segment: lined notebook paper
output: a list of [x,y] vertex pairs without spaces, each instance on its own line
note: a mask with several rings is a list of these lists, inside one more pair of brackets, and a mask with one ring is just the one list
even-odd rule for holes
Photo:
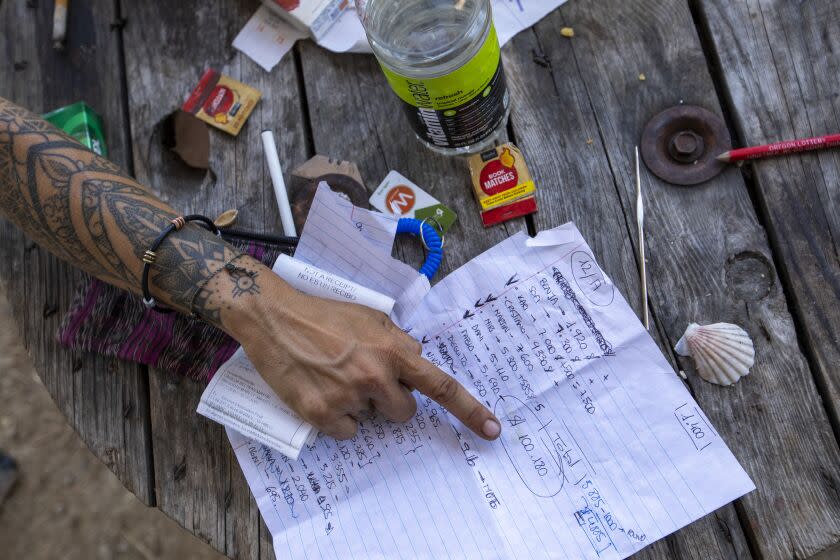
[[[609,279],[576,228],[571,223],[531,239],[521,232],[449,274],[400,320],[400,325],[423,343],[424,356],[455,377],[498,415],[504,429],[498,442],[480,441],[433,401],[418,394],[418,412],[410,422],[398,425],[379,418],[362,421],[356,438],[341,443],[321,435],[295,462],[237,433],[228,434],[271,535],[278,558],[623,558],[755,488],[750,480]],[[386,288],[375,279],[374,264],[361,270],[355,281],[383,292]],[[346,262],[373,262],[350,246],[342,249]],[[326,221],[321,240],[325,247],[342,240],[330,239]],[[332,263],[348,275],[356,267]]]
[[317,190],[294,258],[358,283],[391,297],[397,301],[391,317],[399,324],[418,307],[430,288],[428,279],[415,268],[391,257],[398,219],[381,213],[355,207],[345,198],[334,193],[325,183],[321,183]]

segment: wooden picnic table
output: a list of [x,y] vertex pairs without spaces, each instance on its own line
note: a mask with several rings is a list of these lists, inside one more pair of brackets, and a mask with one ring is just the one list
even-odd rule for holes
[[[270,74],[230,46],[234,37],[256,7],[255,1],[130,2],[123,0],[72,0],[67,47],[62,53],[51,48],[52,1],[0,0],[0,95],[41,113],[83,99],[103,115],[111,157],[178,209],[212,215],[234,206],[241,211],[238,226],[258,232],[277,232],[280,224],[258,136],[263,127],[275,129],[286,171],[317,153],[357,163],[370,189],[395,168],[459,212],[458,223],[449,235],[443,275],[523,227],[532,232],[573,220],[590,243],[601,264],[637,312],[640,306],[635,227],[633,152],[646,122],[661,110],[680,103],[698,105],[725,116],[736,145],[748,145],[840,131],[840,4],[834,0],[572,0],[502,49],[513,104],[509,135],[524,151],[538,187],[539,214],[486,230],[481,226],[464,162],[422,150],[407,128],[399,107],[372,55],[332,54],[304,40]],[[761,161],[727,171],[700,187],[675,187],[644,173],[652,335],[675,368],[686,370],[691,391],[758,487],[756,491],[641,551],[638,558],[837,558],[840,544],[840,304],[840,150]],[[221,426],[194,413],[203,385],[129,363],[68,351],[53,336],[82,276],[0,220],[0,272],[24,340],[47,389],[84,441],[140,500],[161,509],[187,529],[232,558],[274,558],[269,536]],[[264,97],[237,139],[211,129],[209,171],[188,168],[166,147],[167,119],[210,65],[262,91]],[[690,322],[730,321],[744,326],[756,341],[757,359],[752,374],[731,389],[700,381],[691,362],[670,350]],[[418,263],[419,251],[398,246],[399,257]],[[576,29],[572,40],[558,34],[565,25]]]

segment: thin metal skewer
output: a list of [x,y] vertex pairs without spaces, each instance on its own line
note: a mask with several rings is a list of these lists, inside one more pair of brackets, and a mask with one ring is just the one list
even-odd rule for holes
[[639,149],[636,145],[635,150],[636,195],[636,210],[638,233],[638,237],[640,264],[639,263],[640,280],[642,295],[642,305],[643,323],[646,330],[649,330],[649,320],[648,297],[646,275],[645,248],[644,233],[644,207],[641,189],[640,160]]

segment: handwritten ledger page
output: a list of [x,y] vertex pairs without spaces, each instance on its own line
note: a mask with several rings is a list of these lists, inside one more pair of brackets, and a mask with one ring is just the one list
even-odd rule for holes
[[408,424],[392,424],[380,418],[363,420],[354,440],[340,442],[321,436],[295,461],[229,430],[233,447],[272,535],[278,558],[622,558],[754,489],[754,485],[675,374],[616,288],[602,272],[584,239],[571,223],[531,238],[520,232],[443,279],[401,325],[423,343],[424,356],[455,377],[495,412],[504,427],[499,441],[483,442],[428,398],[418,395],[418,413]]

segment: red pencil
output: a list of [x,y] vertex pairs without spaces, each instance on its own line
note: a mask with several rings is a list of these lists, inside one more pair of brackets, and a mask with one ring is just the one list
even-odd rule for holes
[[834,134],[825,136],[780,142],[766,145],[736,149],[725,152],[716,158],[723,162],[735,162],[762,158],[834,147],[840,146],[840,134]]

